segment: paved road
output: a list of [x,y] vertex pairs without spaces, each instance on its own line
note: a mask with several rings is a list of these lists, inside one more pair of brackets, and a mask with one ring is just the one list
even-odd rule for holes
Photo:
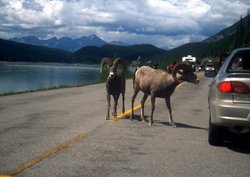
[[[53,90],[0,97],[0,174],[7,172],[9,176],[32,177],[51,176],[55,177],[64,176],[76,177],[81,176],[112,176],[117,177],[140,176],[144,177],[159,176],[183,177],[192,176],[224,176],[241,177],[250,176],[250,149],[245,145],[227,144],[223,147],[214,147],[209,145],[207,141],[208,127],[208,120],[207,97],[208,85],[211,79],[205,78],[203,73],[199,73],[201,81],[199,85],[194,85],[185,83],[178,87],[172,98],[173,117],[177,124],[177,128],[168,127],[168,115],[164,100],[158,99],[154,116],[155,124],[151,128],[148,124],[136,120],[132,122],[126,118],[110,121],[105,120],[106,109],[105,84],[100,84],[82,87]],[[132,83],[130,79],[127,83],[126,109],[130,109],[130,101],[132,93]],[[151,105],[147,101],[144,114],[149,115]],[[136,100],[137,105],[143,95],[139,94]],[[138,118],[140,109],[135,112]],[[121,101],[118,108],[121,113]]]

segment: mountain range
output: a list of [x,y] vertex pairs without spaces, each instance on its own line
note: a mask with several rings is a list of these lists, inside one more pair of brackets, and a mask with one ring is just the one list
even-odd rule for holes
[[83,36],[79,38],[74,39],[67,37],[58,38],[54,37],[49,39],[40,39],[35,36],[29,36],[18,38],[14,38],[10,40],[14,41],[27,44],[53,48],[64,50],[71,52],[74,52],[84,47],[89,46],[93,46],[100,47],[105,44],[110,44],[126,46],[128,45],[130,45],[120,41],[113,41],[109,43],[101,39],[101,38],[94,34],[91,35],[87,36]]
[[73,59],[72,53],[62,50],[45,47],[21,43],[8,40],[0,39],[0,61],[22,62],[51,62],[66,63],[70,63]]
[[[55,62],[78,63],[87,63],[98,64],[103,57],[111,57],[109,58],[121,57],[125,59],[127,63],[141,56],[142,60],[145,61],[151,60],[155,62],[164,63],[163,65],[166,66],[166,63],[171,63],[180,61],[181,57],[189,55],[196,56],[198,62],[207,57],[219,58],[221,54],[230,52],[236,48],[241,47],[250,47],[250,14],[249,14],[231,26],[204,40],[199,42],[185,44],[176,48],[169,50],[161,49],[149,44],[131,45],[124,46],[120,41],[115,43],[120,45],[107,44],[95,35],[88,36],[86,41],[92,41],[92,43],[83,43],[85,37],[76,39],[64,38],[59,39],[55,38],[47,40],[40,40],[35,37],[28,37],[32,44],[19,43],[25,41],[19,41],[19,42],[1,39],[0,40],[0,61],[15,61],[38,62]],[[72,48],[66,52],[65,48],[55,49],[50,46],[67,46]],[[76,49],[77,45],[69,44],[69,41],[73,41],[79,44],[82,42],[83,47]],[[37,46],[40,41],[45,42],[44,46]],[[68,41],[63,43],[59,43],[58,41]]]

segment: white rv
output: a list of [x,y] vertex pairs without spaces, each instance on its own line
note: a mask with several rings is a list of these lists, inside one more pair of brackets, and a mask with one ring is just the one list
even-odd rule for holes
[[188,61],[192,63],[192,66],[194,72],[196,69],[196,57],[191,56],[193,55],[190,55],[182,57],[182,61]]

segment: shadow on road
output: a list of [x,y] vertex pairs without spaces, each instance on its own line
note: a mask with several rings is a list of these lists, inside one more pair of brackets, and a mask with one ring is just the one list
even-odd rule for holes
[[[198,129],[208,131],[208,129],[206,128],[194,126],[186,124],[181,123],[177,123],[176,121],[176,127],[179,128],[185,128]],[[164,125],[169,126],[169,122],[168,122],[154,121],[156,122]]]
[[[133,121],[141,121],[141,119],[140,115],[134,115],[133,117]],[[126,119],[130,119],[130,115],[125,117]],[[147,120],[148,116],[145,116],[147,122]]]
[[[186,124],[181,123],[177,123],[176,121],[176,128],[187,128],[196,129],[208,131],[208,128],[199,127]],[[155,123],[161,124],[166,126],[170,126],[169,123],[169,122],[162,121],[156,120],[154,120],[154,125],[152,126],[157,126]],[[133,120],[142,121],[140,115],[134,115]],[[145,116],[146,122],[149,122],[148,117],[149,119],[149,116]],[[125,117],[128,119],[129,119],[129,117]]]
[[238,142],[233,142],[231,143],[225,143],[225,147],[226,147],[231,150],[237,152],[246,154],[250,154],[250,143],[248,142],[240,142],[242,143]]
[[[250,133],[245,135],[233,134],[229,133],[225,135],[226,140],[223,144],[222,146],[227,148],[231,150],[239,153],[250,154]],[[176,121],[176,127],[179,128],[183,128],[194,129],[203,130],[208,132],[208,128],[206,128],[190,125],[182,123],[177,123]],[[169,123],[170,122],[155,120],[154,121],[155,124],[152,126],[161,126],[158,124],[161,124],[165,126],[170,126]],[[141,121],[140,115],[134,115],[133,120],[136,121]],[[148,117],[150,116],[145,116],[146,118],[146,122],[148,122]]]
[[226,147],[231,150],[237,152],[246,154],[250,154],[250,140],[249,142],[250,137],[250,133],[246,134],[238,134],[228,133],[226,139],[226,140],[223,145],[225,147]]

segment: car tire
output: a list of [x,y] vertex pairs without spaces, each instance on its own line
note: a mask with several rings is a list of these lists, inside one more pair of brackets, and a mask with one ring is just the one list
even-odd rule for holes
[[211,123],[211,120],[209,120],[209,128],[208,141],[210,145],[219,146],[221,146],[223,144],[224,134],[224,127],[217,126]]

